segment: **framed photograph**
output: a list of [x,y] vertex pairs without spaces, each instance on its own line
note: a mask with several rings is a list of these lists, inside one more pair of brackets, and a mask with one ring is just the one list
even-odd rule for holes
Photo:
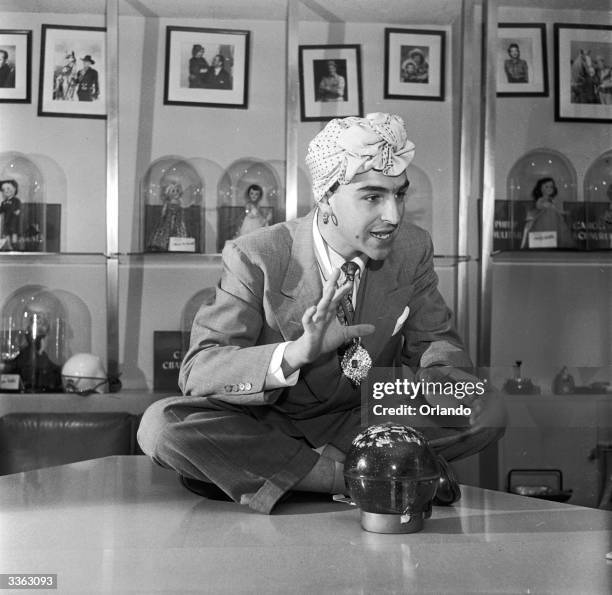
[[504,23],[499,23],[497,41],[497,96],[501,97],[518,96],[540,96],[545,97],[549,95],[546,41],[546,25],[541,23],[526,24]]
[[555,68],[555,121],[612,122],[612,26],[598,25],[554,24]]
[[413,99],[443,101],[445,92],[445,43],[446,35],[444,31],[417,29],[405,29],[385,28],[385,52],[384,97],[388,99]]
[[0,30],[0,102],[9,103],[31,103],[31,52],[32,30]]
[[169,26],[166,30],[166,42],[164,100],[164,105],[204,106],[228,108],[248,108],[249,46],[250,32],[243,30],[230,30],[201,28],[173,27]]
[[361,74],[360,45],[304,45],[299,47],[300,106],[302,121],[324,121],[339,117],[356,116],[363,116]]
[[106,56],[105,29],[97,27],[59,26],[42,24],[38,116],[76,117],[106,119]]

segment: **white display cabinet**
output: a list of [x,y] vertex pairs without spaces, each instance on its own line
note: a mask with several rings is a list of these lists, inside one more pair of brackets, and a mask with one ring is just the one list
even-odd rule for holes
[[[521,362],[521,382],[505,384],[510,394],[505,395],[509,416],[508,430],[499,445],[498,486],[503,487],[512,468],[560,469],[567,487],[575,491],[569,503],[597,506],[605,479],[593,454],[610,440],[612,421],[610,413],[612,370],[612,257],[607,240],[598,238],[601,220],[594,229],[589,213],[596,203],[605,205],[595,215],[605,217],[608,185],[612,182],[608,162],[612,139],[609,119],[576,121],[557,118],[555,102],[570,92],[563,85],[565,64],[557,64],[559,49],[555,33],[557,23],[581,27],[598,24],[612,31],[612,19],[609,2],[568,2],[554,8],[549,4],[505,1],[498,2],[497,21],[517,25],[543,23],[550,92],[541,96],[505,95],[497,98],[490,128],[494,139],[489,170],[492,188],[485,200],[490,208],[492,200],[534,202],[531,192],[538,179],[551,176],[558,185],[558,204],[572,235],[571,242],[493,250],[488,235],[482,237],[481,256],[484,279],[480,342],[481,362],[490,365],[499,388],[515,376],[516,362]],[[576,387],[566,394],[555,394],[556,380],[566,367]],[[486,235],[495,233],[490,212],[484,204]],[[583,35],[581,42],[597,44]],[[577,52],[581,43],[577,38],[573,46]],[[528,47],[527,34],[522,41]]]

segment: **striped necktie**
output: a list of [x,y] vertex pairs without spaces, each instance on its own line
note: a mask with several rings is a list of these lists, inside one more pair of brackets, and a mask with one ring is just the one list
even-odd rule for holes
[[352,298],[355,276],[360,267],[354,261],[347,261],[342,265],[341,270],[346,275],[347,281],[351,282],[351,287],[348,293],[342,298],[338,312],[339,319],[343,324],[348,325],[352,324],[354,316],[354,308],[352,302]]

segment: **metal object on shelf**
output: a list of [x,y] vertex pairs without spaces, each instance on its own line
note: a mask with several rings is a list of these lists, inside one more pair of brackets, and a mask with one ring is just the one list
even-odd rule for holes
[[559,502],[567,502],[573,494],[573,489],[563,489],[563,475],[561,469],[512,469],[508,472],[507,481],[507,491],[519,495]]
[[533,383],[530,378],[523,378],[521,375],[521,369],[522,361],[518,360],[513,367],[514,369],[514,377],[506,381],[503,388],[506,393],[511,394],[520,394],[525,395],[536,394],[540,394],[540,388]]
[[570,394],[575,392],[575,382],[573,376],[569,372],[567,366],[563,366],[559,373],[555,376],[552,386],[552,392],[557,395],[566,394]]

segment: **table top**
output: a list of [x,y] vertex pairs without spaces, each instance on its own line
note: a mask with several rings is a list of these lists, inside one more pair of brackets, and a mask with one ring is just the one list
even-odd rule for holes
[[612,593],[612,561],[606,560],[606,553],[612,550],[612,513],[465,486],[462,499],[453,507],[435,507],[422,532],[396,535],[369,533],[361,529],[358,508],[320,496],[298,496],[280,504],[271,516],[261,515],[237,504],[204,499],[184,489],[173,472],[164,470],[142,456],[117,456],[0,477],[0,573],[57,573],[59,593],[186,593],[543,593]]

